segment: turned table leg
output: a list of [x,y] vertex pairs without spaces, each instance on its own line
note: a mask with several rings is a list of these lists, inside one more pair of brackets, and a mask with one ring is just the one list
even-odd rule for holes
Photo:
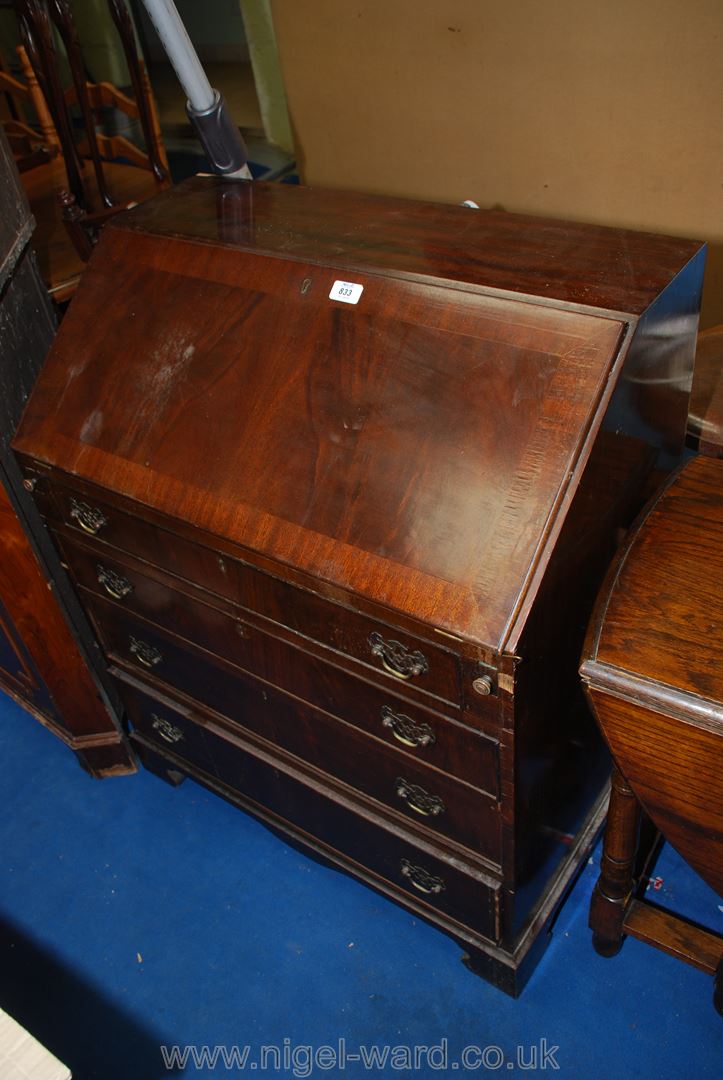
[[612,776],[610,801],[603,843],[600,875],[594,889],[590,905],[589,925],[593,932],[593,946],[600,955],[608,957],[615,955],[621,947],[624,934],[623,928],[625,915],[632,896],[640,823],[640,808],[633,792],[618,770],[614,768]]

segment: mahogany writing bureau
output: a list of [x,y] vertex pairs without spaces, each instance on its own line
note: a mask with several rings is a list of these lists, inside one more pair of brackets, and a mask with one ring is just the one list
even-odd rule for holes
[[108,224],[29,403],[14,447],[101,641],[144,763],[175,778],[189,774],[439,926],[465,946],[470,966],[509,992],[518,993],[562,894],[586,854],[603,813],[607,762],[578,686],[577,663],[589,610],[621,526],[637,511],[652,466],[665,467],[684,435],[703,261],[701,246],[685,241],[460,208],[198,177]]

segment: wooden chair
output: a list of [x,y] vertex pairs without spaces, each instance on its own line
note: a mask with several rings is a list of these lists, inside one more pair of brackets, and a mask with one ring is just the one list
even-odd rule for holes
[[[11,149],[16,166],[20,172],[45,164],[58,155],[59,141],[46,104],[32,69],[23,71],[25,82],[11,73],[0,54],[0,93],[4,99],[2,126]],[[22,45],[18,50],[21,65],[25,69],[30,68]]]
[[[94,82],[89,79],[68,0],[14,0],[26,53],[55,125],[62,156],[48,175],[33,170],[24,176],[26,190],[37,221],[36,248],[48,289],[57,301],[70,298],[103,224],[113,215],[148,198],[170,183],[167,161],[150,87],[142,60],[138,56],[132,24],[124,0],[106,0],[121,42],[133,88],[133,98],[108,82]],[[146,150],[142,150],[124,136],[106,133],[101,126],[111,109],[139,122]],[[64,86],[55,40],[61,43],[73,81]]]

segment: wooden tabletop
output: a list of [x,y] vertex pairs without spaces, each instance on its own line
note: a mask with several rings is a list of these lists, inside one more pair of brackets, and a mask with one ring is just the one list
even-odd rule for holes
[[[716,703],[723,709],[723,462],[701,455],[690,461],[665,488],[632,535],[604,591],[587,653],[589,660]],[[601,667],[596,667],[595,682],[605,678]]]

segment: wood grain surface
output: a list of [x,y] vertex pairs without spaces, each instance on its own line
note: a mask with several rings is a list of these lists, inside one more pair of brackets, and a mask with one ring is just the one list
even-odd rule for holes
[[619,353],[623,324],[618,320],[369,274],[358,275],[365,291],[357,307],[328,300],[335,271],[172,239],[165,241],[112,228],[105,235],[24,418],[15,447],[170,515],[483,645],[500,647],[521,594],[542,557],[549,523],[563,498]]
[[723,702],[723,465],[702,455],[688,464],[675,483],[663,492],[629,546],[628,553],[619,565],[597,638],[592,643],[591,657],[600,662],[717,703]]
[[444,280],[641,315],[672,279],[700,249],[701,244],[683,239],[489,210],[474,211],[461,207],[319,189],[268,184],[243,184],[216,179],[211,184],[199,178],[183,183],[163,197],[139,208],[125,224],[140,231],[165,235],[176,233],[208,243],[253,249],[286,258],[309,259],[327,265]]

